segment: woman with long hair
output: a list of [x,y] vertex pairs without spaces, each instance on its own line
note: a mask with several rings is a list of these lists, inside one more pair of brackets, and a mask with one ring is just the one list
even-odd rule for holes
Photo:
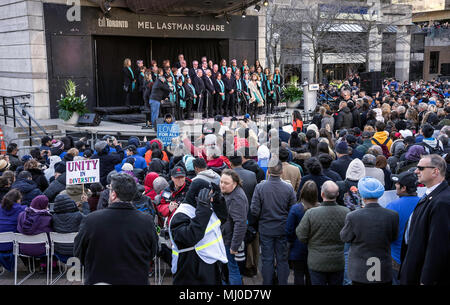
[[310,285],[310,278],[307,265],[307,246],[299,241],[295,231],[303,216],[307,210],[318,206],[317,195],[318,190],[315,182],[310,180],[305,183],[300,191],[299,202],[290,208],[286,225],[286,231],[288,242],[290,242],[289,257],[289,263],[294,272],[294,285]]
[[131,103],[131,97],[136,85],[136,77],[133,72],[131,68],[131,60],[128,58],[126,58],[123,63],[123,67],[122,71],[123,77],[123,90],[125,94],[125,105],[130,107]]

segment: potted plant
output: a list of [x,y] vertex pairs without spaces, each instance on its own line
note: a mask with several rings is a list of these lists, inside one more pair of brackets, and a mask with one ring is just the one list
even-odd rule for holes
[[77,122],[80,115],[84,115],[88,110],[86,105],[87,101],[87,97],[82,94],[81,96],[76,96],[76,84],[71,80],[67,80],[65,87],[65,97],[61,93],[61,98],[58,102],[58,109],[59,118],[63,119],[68,124],[75,125]]
[[293,77],[292,76],[291,81],[285,89],[284,87],[283,93],[284,97],[287,101],[287,107],[290,108],[295,108],[299,105],[301,100],[303,96],[303,90],[297,87],[297,83],[298,77]]

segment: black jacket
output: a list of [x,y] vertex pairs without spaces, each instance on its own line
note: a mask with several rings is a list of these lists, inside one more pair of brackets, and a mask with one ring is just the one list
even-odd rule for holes
[[337,117],[335,125],[334,124],[335,130],[343,129],[344,128],[348,129],[353,127],[353,116],[349,108],[347,107],[345,107],[339,111]]
[[[71,233],[78,232],[82,219],[85,217],[79,210],[74,200],[72,200],[69,196],[65,194],[60,195],[56,196],[54,204],[52,219],[53,227],[54,232],[61,233]],[[55,252],[59,254],[72,257],[73,255],[73,244],[65,244],[55,243]]]
[[205,85],[205,88],[209,93],[211,96],[215,90],[214,85],[213,79],[206,77],[208,76],[203,76],[203,80]]
[[47,189],[49,185],[47,180],[42,170],[38,169],[30,169],[28,170],[32,175],[32,179],[37,185],[41,192],[43,192]]
[[157,79],[153,85],[152,90],[150,95],[150,99],[152,100],[161,101],[168,97],[170,90],[169,86],[167,83],[167,81],[163,82],[159,79]]
[[205,85],[202,79],[195,75],[193,79],[192,78],[192,83],[196,91],[198,97],[200,94],[204,94],[205,89],[206,91]]
[[55,198],[61,191],[65,190],[66,186],[66,173],[64,173],[61,175],[56,179],[51,182],[48,188],[44,191],[44,195],[48,196],[49,202],[53,202]]
[[115,146],[116,152],[109,153],[105,150],[99,153],[96,158],[99,159],[100,164],[100,181],[103,186],[107,186],[107,176],[110,172],[114,170],[116,165],[120,163],[121,163],[124,158],[124,153],[123,149],[119,146]]
[[185,84],[184,87],[186,94],[186,100],[190,100],[193,101],[194,99],[194,93],[191,87],[187,84]]
[[447,182],[443,181],[440,185],[427,196],[423,197],[416,206],[410,220],[409,236],[407,246],[403,237],[401,253],[401,265],[399,275],[401,284],[406,285],[418,285],[422,283],[426,285],[450,285],[450,280],[448,276],[450,269],[450,234],[449,230],[450,208],[450,188]]
[[150,263],[156,254],[158,246],[158,239],[153,218],[136,210],[131,203],[117,202],[112,204],[107,208],[90,214],[82,220],[79,232],[75,239],[74,248],[74,253],[80,260],[85,269],[85,284],[90,285],[101,282],[117,285],[149,285],[148,273],[150,269]]
[[127,67],[123,67],[122,73],[123,75],[123,85],[125,89],[126,87],[128,91],[129,89],[130,91],[132,83],[135,79],[136,75],[132,75],[128,68]]
[[234,78],[231,77],[229,80],[227,77],[223,77],[222,80],[224,84],[225,88],[225,92],[228,94],[229,94],[231,90],[236,90],[236,84]]
[[18,156],[10,154],[6,154],[9,156],[9,161],[10,165],[9,170],[14,171],[18,168],[18,167],[23,166],[23,162],[20,160]]
[[345,155],[333,161],[332,162],[330,168],[332,170],[336,172],[341,176],[342,180],[345,180],[346,178],[346,172],[348,168],[349,165],[353,159],[348,155]]
[[22,195],[22,199],[21,204],[24,205],[30,206],[32,200],[37,196],[41,195],[42,193],[38,188],[35,182],[32,180],[22,179],[18,179],[20,180],[17,180],[12,184],[11,189],[18,189]]
[[254,172],[256,176],[257,182],[258,183],[265,179],[265,175],[264,170],[262,170],[260,166],[257,163],[257,162],[252,159],[248,160],[244,163],[242,165],[243,168],[248,170]]
[[5,188],[0,188],[0,204],[3,198],[11,189],[12,188],[9,187]]
[[257,184],[256,174],[253,172],[242,167],[237,167],[232,169],[238,174],[242,181],[243,185],[243,189],[246,195],[249,206],[250,204],[253,196],[254,190]]
[[361,129],[363,129],[361,123],[361,117],[359,109],[358,109],[355,107],[351,110],[352,116],[353,127],[357,127]]

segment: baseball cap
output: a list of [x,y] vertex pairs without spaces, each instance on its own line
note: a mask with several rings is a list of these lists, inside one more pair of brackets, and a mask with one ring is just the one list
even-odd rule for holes
[[399,133],[403,136],[401,137],[405,138],[409,136],[413,136],[412,132],[409,130],[400,130]]
[[171,177],[175,177],[173,178],[180,177],[185,177],[186,175],[185,171],[182,167],[178,166],[177,166],[173,168],[171,172]]
[[404,186],[412,188],[417,186],[418,179],[416,174],[412,171],[409,171],[409,170],[396,175],[392,175],[391,180],[396,183],[398,182],[399,183]]

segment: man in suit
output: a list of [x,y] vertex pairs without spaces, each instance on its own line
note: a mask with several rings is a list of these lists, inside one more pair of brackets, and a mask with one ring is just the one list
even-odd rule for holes
[[206,91],[205,85],[203,79],[203,71],[199,68],[193,78],[193,84],[196,91],[198,97],[197,112],[204,112],[205,96],[205,89]]
[[176,68],[179,69],[182,67],[182,62],[185,61],[184,56],[183,54],[179,54],[178,57],[178,61],[175,65]]
[[198,61],[196,60],[195,59],[192,63],[192,68],[189,68],[189,75],[191,79],[194,79],[197,73],[198,65]]
[[[378,204],[378,200],[384,193],[384,188],[380,181],[372,177],[365,177],[358,182],[358,189],[364,203],[364,208],[356,210],[347,214],[344,226],[340,233],[341,240],[350,244],[348,263],[348,273],[353,285],[392,285],[392,262],[390,254],[390,244],[396,240],[398,232],[399,217],[397,212],[384,208]],[[372,273],[373,267],[379,268]],[[374,257],[378,261],[371,262]]]
[[213,116],[213,108],[214,102],[215,88],[214,84],[211,78],[211,71],[208,69],[206,69],[206,72],[204,76],[203,75],[203,79],[205,86],[206,90],[205,91],[205,106],[204,117],[208,118],[212,118]]
[[450,242],[449,238],[450,234],[449,228],[450,218],[450,188],[445,178],[447,166],[446,161],[437,154],[423,156],[420,160],[415,171],[418,177],[418,182],[424,184],[426,188],[425,194],[417,204],[406,226],[401,251],[400,284],[405,285],[450,285],[450,280],[449,274],[450,266]]
[[219,70],[219,66],[216,64],[214,64],[212,74],[213,79],[217,79],[217,75],[220,74]]
[[222,111],[224,116],[228,116],[228,112],[231,116],[232,114],[232,110],[234,106],[234,94],[236,89],[236,85],[234,80],[231,75],[231,71],[227,71],[227,72],[223,81],[225,85],[225,89],[226,95],[225,102],[223,105],[223,109]]

